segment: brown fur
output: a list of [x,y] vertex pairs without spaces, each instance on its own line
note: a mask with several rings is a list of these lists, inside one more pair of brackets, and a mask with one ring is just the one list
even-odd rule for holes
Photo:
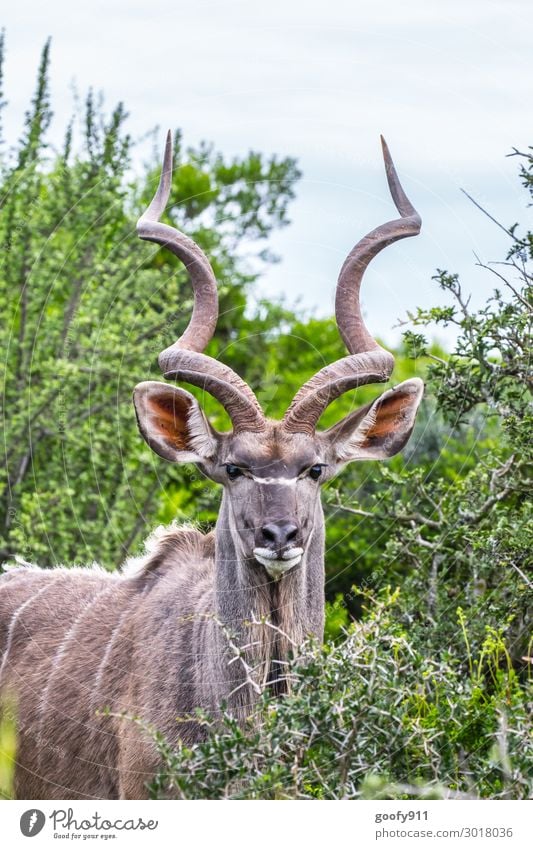
[[[214,677],[212,629],[220,631],[214,603],[213,582],[215,535],[203,535],[190,528],[159,529],[147,542],[147,555],[128,562],[118,576],[96,567],[46,570],[23,567],[10,570],[0,578],[1,655],[4,660],[0,681],[2,697],[15,696],[19,739],[16,770],[16,794],[18,798],[138,798],[147,794],[144,785],[157,768],[158,758],[148,735],[129,719],[101,714],[102,709],[139,717],[166,733],[171,741],[199,739],[200,727],[187,717],[199,706],[220,710],[220,702],[211,695],[218,685]],[[256,680],[268,678],[273,651],[286,652],[275,631],[256,626],[264,639],[253,660],[260,665]],[[303,631],[292,622],[289,582],[275,589],[277,623],[298,639]],[[255,614],[270,617],[273,597],[264,575],[260,575]],[[251,694],[247,686],[239,694],[239,708],[249,710]],[[243,683],[236,667],[233,684]]]
[[[146,440],[167,459],[196,463],[209,477],[225,486],[215,533],[204,535],[189,527],[160,528],[146,541],[146,555],[126,563],[121,573],[111,574],[98,567],[43,570],[30,566],[15,569],[0,577],[0,696],[16,702],[19,741],[16,771],[16,793],[19,798],[143,798],[160,761],[146,724],[163,733],[171,744],[198,742],[206,732],[193,716],[199,707],[216,716],[225,707],[241,720],[251,715],[262,688],[272,686],[279,695],[288,690],[284,672],[293,647],[310,635],[322,639],[324,616],[324,524],[318,480],[309,473],[318,463],[326,480],[345,462],[366,453],[377,458],[395,453],[407,441],[421,393],[419,381],[388,391],[377,402],[324,434],[286,434],[278,423],[269,421],[264,433],[217,434],[209,425],[195,399],[175,387],[147,383],[138,395],[138,415]],[[272,554],[278,561],[296,545],[298,561],[277,577],[256,555]],[[291,528],[291,538],[280,543],[266,534],[283,527]],[[370,431],[379,432],[378,448],[364,445]],[[235,463],[246,470],[234,479],[228,471]],[[386,426],[376,424],[383,410]]]
[[15,788],[18,798],[140,798],[146,795],[146,782],[159,767],[153,740],[130,716],[138,716],[165,734],[170,743],[199,741],[205,731],[192,715],[199,706],[215,715],[224,707],[240,720],[250,715],[261,689],[268,684],[280,695],[288,689],[283,673],[292,648],[309,635],[322,639],[324,619],[324,522],[317,479],[326,480],[353,459],[383,459],[399,451],[410,436],[423,388],[419,379],[404,382],[324,433],[315,432],[321,413],[340,394],[365,383],[389,378],[394,359],[377,345],[364,326],[359,305],[359,288],[366,265],[386,244],[419,232],[421,220],[401,189],[387,146],[382,142],[390,190],[402,218],[374,230],[357,244],[342,267],[337,292],[336,319],[351,355],[323,369],[299,390],[282,423],[266,419],[251,389],[230,368],[202,354],[214,331],[218,309],[216,281],[206,256],[188,237],[158,221],[169,199],[173,145],[168,134],[160,183],[153,201],[138,222],[139,237],[167,246],[189,269],[195,297],[193,316],[183,336],[158,357],[164,375],[197,385],[219,400],[231,417],[234,431],[222,435],[212,428],[194,396],[180,388],[147,380],[135,388],[134,401],[140,432],[154,451],[169,461],[195,463],[204,474],[225,487],[215,534],[204,536],[189,528],[159,529],[147,542],[147,555],[114,576],[97,568],[42,571],[34,567],[15,570],[0,578],[0,695],[8,706],[15,700],[19,734]]
[[[19,735],[16,774],[16,795],[20,798],[118,798],[132,785],[127,759],[139,762],[139,757],[130,758],[131,741],[140,737],[134,723],[96,713],[98,709],[142,715],[148,706],[150,719],[174,732],[177,706],[159,680],[161,662],[166,653],[160,645],[173,617],[167,614],[173,606],[185,612],[176,597],[183,594],[186,583],[204,581],[212,570],[213,538],[188,529],[172,529],[148,541],[151,550],[135,570],[131,564],[118,576],[97,568],[40,570],[35,567],[12,569],[0,578],[1,655],[4,660],[0,681],[2,697],[14,697]],[[180,625],[176,616],[175,627],[184,644],[192,623]],[[136,796],[144,793],[142,784],[148,773],[140,778],[135,769]],[[155,761],[153,748],[144,741],[147,757]],[[156,707],[149,692],[161,693]],[[157,706],[163,710],[156,718],[153,711]],[[147,640],[140,647],[140,634]],[[190,708],[195,707],[191,691]]]

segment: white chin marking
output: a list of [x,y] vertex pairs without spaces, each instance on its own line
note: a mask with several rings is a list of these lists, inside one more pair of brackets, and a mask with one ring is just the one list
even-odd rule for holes
[[290,555],[281,559],[277,559],[274,552],[272,552],[267,549],[254,549],[254,558],[265,568],[268,574],[273,580],[278,581],[287,572],[300,563],[303,553],[303,549],[292,549],[285,553]]

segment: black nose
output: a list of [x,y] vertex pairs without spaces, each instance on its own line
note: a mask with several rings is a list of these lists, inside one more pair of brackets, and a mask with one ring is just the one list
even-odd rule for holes
[[272,522],[264,525],[261,529],[261,537],[266,546],[277,550],[281,550],[286,547],[291,543],[295,543],[298,533],[298,527],[293,523],[286,521]]

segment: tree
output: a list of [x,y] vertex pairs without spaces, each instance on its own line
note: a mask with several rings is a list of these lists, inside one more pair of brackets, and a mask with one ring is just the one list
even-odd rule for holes
[[[26,117],[24,133],[13,155],[2,158],[0,238],[3,247],[0,271],[0,308],[2,315],[2,406],[4,463],[0,475],[0,546],[3,559],[16,554],[44,565],[97,560],[110,568],[120,563],[145,531],[157,508],[160,492],[171,481],[183,481],[183,473],[153,455],[138,436],[131,399],[132,388],[142,379],[158,378],[157,353],[179,336],[188,321],[192,300],[186,273],[173,257],[137,240],[134,223],[154,191],[160,168],[159,156],[145,176],[128,178],[133,144],[125,128],[127,115],[121,103],[106,117],[90,92],[85,103],[83,144],[77,153],[72,124],[67,129],[63,149],[57,156],[47,151],[46,132],[52,117],[48,84],[49,42],[41,56],[35,96]],[[177,133],[170,219],[185,230],[208,252],[220,283],[221,318],[212,354],[240,332],[249,284],[257,278],[259,266],[276,259],[260,247],[274,227],[284,226],[298,173],[294,160],[255,153],[228,162],[209,145],[186,149]],[[239,258],[243,245],[259,258],[254,264]]]
[[[505,261],[482,266],[499,281],[500,286],[482,309],[472,312],[457,275],[439,270],[434,279],[453,299],[452,306],[438,307],[411,315],[414,325],[454,324],[459,332],[455,350],[448,358],[432,354],[423,335],[410,331],[405,334],[405,342],[413,355],[427,358],[427,392],[435,413],[431,429],[442,429],[441,457],[436,461],[418,456],[415,470],[377,470],[379,485],[360,508],[349,504],[342,490],[335,496],[342,510],[369,523],[385,537],[382,562],[369,582],[375,587],[392,580],[402,583],[406,616],[416,601],[414,617],[435,654],[461,644],[462,637],[456,626],[455,610],[460,607],[469,623],[469,646],[480,647],[489,627],[505,627],[507,648],[518,667],[524,670],[529,662],[520,659],[531,654],[528,643],[533,609],[531,559],[533,544],[533,515],[529,496],[533,480],[533,431],[531,381],[532,258],[533,233],[517,236],[517,224],[508,229],[511,245]],[[519,173],[524,186],[533,194],[533,156],[519,153],[524,161]],[[420,455],[415,435],[413,450]]]

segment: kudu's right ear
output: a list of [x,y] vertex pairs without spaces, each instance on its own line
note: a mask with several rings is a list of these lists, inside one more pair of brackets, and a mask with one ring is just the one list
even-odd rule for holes
[[215,456],[218,445],[217,433],[208,422],[197,400],[189,392],[174,386],[153,381],[145,381],[135,387],[133,398],[139,429],[145,440],[158,455],[173,462],[184,462],[201,463]]

